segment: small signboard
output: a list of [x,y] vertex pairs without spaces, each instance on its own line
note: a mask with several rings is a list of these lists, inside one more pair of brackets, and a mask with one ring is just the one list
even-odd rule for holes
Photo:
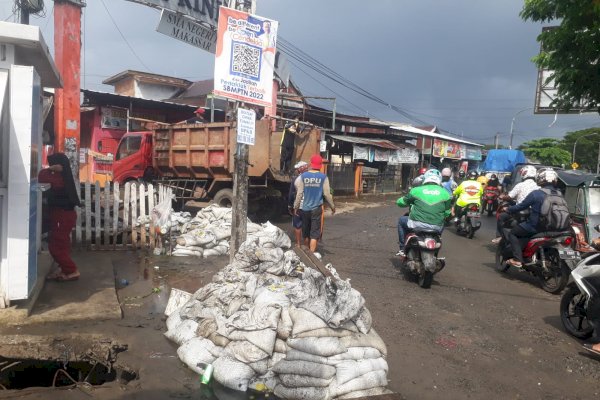
[[272,106],[273,96],[273,76],[275,61],[276,41],[278,26],[278,22],[240,11],[221,7],[219,14],[218,32],[214,76],[214,94],[227,98],[266,107]]
[[238,108],[237,115],[237,143],[252,145],[256,144],[255,143],[256,119],[256,115],[254,110]]
[[216,50],[217,34],[216,30],[210,29],[180,14],[164,9],[163,8],[161,15],[156,31],[189,44],[200,48],[214,54]]

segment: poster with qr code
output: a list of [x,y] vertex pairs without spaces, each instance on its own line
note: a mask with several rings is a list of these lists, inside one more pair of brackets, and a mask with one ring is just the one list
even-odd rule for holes
[[214,94],[230,99],[267,107],[272,106],[273,75],[275,59],[278,22],[261,17],[225,7],[221,7],[219,11],[214,79]]

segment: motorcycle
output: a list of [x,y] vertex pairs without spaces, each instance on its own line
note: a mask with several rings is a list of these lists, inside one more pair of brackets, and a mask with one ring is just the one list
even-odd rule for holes
[[456,216],[457,220],[456,223],[457,233],[465,236],[471,240],[474,236],[475,232],[481,227],[480,216],[480,207],[477,203],[469,204],[463,208],[461,214]]
[[[587,253],[571,273],[573,279],[561,299],[560,308],[560,315],[561,321],[566,331],[571,335],[580,339],[585,339],[589,338],[593,335],[598,336],[600,333],[600,319],[600,251],[600,240],[597,239],[592,245],[596,251]],[[593,228],[600,233],[600,224]]]
[[[571,271],[576,265],[580,258],[579,252],[574,249],[576,243],[574,231],[570,230],[561,232],[541,232],[530,237],[521,239],[522,251],[525,262],[520,269],[529,273],[537,278],[543,290],[553,294],[559,294],[567,284]],[[503,236],[496,250],[495,261],[496,268],[501,272],[506,272],[511,266],[506,262],[513,256],[508,241]]]
[[492,216],[494,211],[496,211],[498,207],[498,198],[500,194],[499,188],[495,186],[487,186],[484,191],[482,198],[483,212],[487,212],[489,218]]
[[411,231],[407,233],[405,241],[405,256],[402,262],[412,273],[418,277],[419,286],[423,288],[430,288],[434,275],[443,269],[445,265],[445,259],[437,257],[440,249],[441,249],[442,243],[440,235],[437,231]]

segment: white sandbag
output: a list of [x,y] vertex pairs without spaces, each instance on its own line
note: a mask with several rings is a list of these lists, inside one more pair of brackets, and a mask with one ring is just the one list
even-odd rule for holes
[[341,338],[339,339],[342,345],[346,347],[372,347],[380,351],[384,357],[387,356],[387,349],[385,344],[379,335],[376,333],[375,329],[372,328],[368,334],[354,334],[350,336]]
[[327,379],[317,378],[303,375],[287,374],[279,374],[278,377],[282,384],[289,388],[310,387],[328,387],[331,383],[333,378]]
[[292,374],[310,376],[325,379],[330,379],[335,375],[336,371],[335,367],[328,365],[299,360],[291,361],[284,359],[273,366],[273,371],[278,374]]
[[231,316],[228,320],[226,325],[229,330],[232,331],[236,329],[245,331],[268,329],[276,330],[279,320],[281,312],[281,308],[277,305],[269,304],[265,305],[261,304],[255,304],[247,311],[241,311]]
[[364,305],[354,320],[356,326],[360,332],[365,334],[369,332],[372,326],[372,317],[370,312]]
[[214,370],[213,375],[216,380],[224,386],[236,390],[245,392],[247,389],[249,380],[255,375],[254,370],[248,365],[237,360],[231,356],[225,355],[215,360],[213,364]]
[[205,302],[201,302],[197,300],[192,298],[181,308],[179,312],[182,319],[192,319],[198,321],[202,319],[214,319],[217,311],[214,307],[207,307]]
[[323,328],[328,328],[327,323],[313,313],[307,310],[300,308],[292,307],[294,308],[290,308],[289,313],[293,323],[292,337],[297,337],[297,335],[301,333],[318,329]]
[[179,311],[176,311],[172,313],[171,314],[166,320],[167,330],[170,331],[174,330],[182,321]]
[[213,343],[206,339],[197,337],[189,340],[179,347],[177,351],[177,354],[181,361],[185,363],[190,369],[199,374],[204,373],[204,365],[211,364],[215,361],[216,357],[207,349],[215,347]]
[[222,241],[231,237],[231,228],[229,227],[213,227],[212,230],[214,234],[216,239],[218,242]]
[[286,342],[278,338],[277,337],[274,348],[274,352],[283,353],[285,354],[288,350],[288,346],[287,346]]
[[330,358],[315,355],[313,354],[307,353],[293,349],[289,349],[286,355],[285,359],[289,361],[307,361],[321,364],[325,364],[332,365],[328,362]]
[[171,254],[173,256],[189,256],[202,257],[203,255],[203,251],[198,251],[190,250],[186,248],[175,249]]
[[207,337],[207,339],[211,340],[215,345],[219,347],[224,348],[230,343],[229,339],[215,332],[216,333],[214,333]]
[[289,307],[291,303],[289,299],[286,294],[287,286],[283,285],[279,285],[271,284],[273,285],[264,286],[256,289],[254,293],[254,304],[262,304],[266,305],[271,304],[277,304],[283,307]]
[[187,341],[197,336],[196,331],[198,323],[192,320],[184,320],[173,329],[168,331],[164,334],[167,338],[173,341],[179,345],[181,345]]
[[339,338],[352,335],[353,332],[343,329],[337,329],[326,327],[328,328],[322,328],[304,332],[296,335],[295,334],[294,338],[319,337],[335,337]]
[[231,353],[236,359],[247,364],[253,363],[268,358],[269,355],[251,343],[243,340],[244,341],[232,341],[227,345],[225,349]]
[[268,358],[255,362],[247,364],[255,371],[256,375],[260,376],[265,374],[268,372],[269,366]]
[[308,338],[288,339],[287,344],[288,346],[301,351],[325,357],[328,357],[348,351],[341,341],[346,338],[341,339],[328,337],[319,338],[315,337]]
[[274,394],[281,399],[309,400],[325,400],[329,398],[329,392],[328,388],[307,387],[297,388],[289,388],[282,384],[279,384],[275,387]]
[[386,372],[382,370],[376,370],[378,371],[373,371],[340,385],[339,385],[335,379],[330,386],[330,392],[333,397],[337,397],[351,392],[386,386],[388,384]]
[[328,357],[328,361],[327,364],[331,364],[333,365],[346,360],[358,360],[379,358],[382,357],[382,353],[378,350],[374,348],[368,347],[348,347],[347,352],[339,354],[334,356]]
[[357,398],[377,396],[385,394],[393,394],[392,391],[384,387],[377,387],[372,389],[362,390],[356,391],[345,394],[336,398],[340,399],[352,399]]
[[206,338],[217,331],[217,325],[215,320],[211,318],[209,319],[204,319],[199,321],[201,322],[198,322],[198,327],[196,331],[197,335]]
[[[273,391],[280,382],[277,376],[272,371],[268,371],[268,372],[260,376],[256,376],[250,379],[248,384],[248,388],[257,392],[262,392]],[[215,390],[216,398],[222,400],[227,400],[227,398],[218,395]],[[229,400],[234,400],[233,398]]]
[[169,297],[167,305],[164,313],[167,317],[171,315],[172,312],[179,309],[191,299],[192,294],[176,288],[172,288]]
[[205,258],[213,256],[218,256],[227,254],[229,249],[227,247],[221,246],[214,246],[214,248],[204,250],[202,255]]
[[269,329],[262,329],[264,330],[252,331],[248,331],[236,330],[231,332],[228,337],[229,339],[238,341],[245,340],[253,344],[263,351],[269,355],[273,353],[276,340],[276,331]]
[[388,373],[388,363],[382,358],[376,358],[378,359],[353,360],[348,360],[341,362],[336,365],[336,380],[338,385],[342,385],[349,381],[359,377],[367,373],[379,370],[382,370]]
[[272,369],[272,367],[280,361],[286,358],[286,353],[276,352],[274,352],[272,356],[267,360],[268,362],[268,368],[271,369]]
[[281,312],[280,319],[278,324],[276,333],[278,338],[286,340],[290,337],[293,327],[293,323],[289,314],[289,307],[284,307]]

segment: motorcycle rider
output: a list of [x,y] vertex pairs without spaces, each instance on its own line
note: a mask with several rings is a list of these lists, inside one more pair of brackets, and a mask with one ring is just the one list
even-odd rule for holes
[[[540,225],[540,211],[545,198],[545,193],[539,189],[533,191],[521,202],[508,208],[507,212],[511,214],[530,208],[531,212],[527,220],[517,225],[511,229],[505,228],[503,230],[505,236],[509,242],[512,250],[513,257],[506,262],[513,267],[522,267],[524,260],[522,253],[522,247],[519,239],[531,237],[543,229]],[[556,187],[558,176],[552,168],[539,170],[536,176],[536,182],[540,189],[547,189],[552,191],[552,193],[562,195]]]
[[421,168],[418,170],[418,174],[416,178],[414,178],[412,182],[412,186],[415,187],[419,186],[423,183],[424,179],[424,175],[427,171],[427,168]]
[[499,180],[496,174],[491,174],[491,175],[487,183],[487,186],[490,187],[495,187],[499,190],[501,185],[500,184]]
[[470,204],[477,204],[480,208],[481,204],[481,198],[483,191],[483,185],[477,181],[477,175],[476,171],[470,171],[467,176],[467,179],[464,181],[454,190],[453,195],[457,197],[452,214],[455,216],[455,222],[458,222],[458,220],[462,214],[463,208]]
[[486,186],[488,182],[488,177],[487,179],[485,171],[481,171],[479,175],[480,176],[475,179],[483,185],[481,186]]
[[[522,177],[522,181],[513,187],[513,189],[507,194],[503,194],[501,197],[502,200],[508,200],[506,201],[514,200],[518,204],[522,203],[527,196],[533,191],[540,188],[536,182],[537,169],[531,165],[527,165],[522,167],[519,173]],[[512,217],[508,212],[502,212],[497,219],[497,237],[491,241],[494,244],[498,244],[502,238],[502,229]]]
[[441,176],[442,174],[442,185],[451,195],[455,189],[456,189],[458,185],[457,184],[452,178],[452,172],[450,168],[446,167],[447,168],[442,169]]
[[465,179],[466,175],[465,171],[461,169],[458,173],[458,177],[456,181],[459,186]]
[[442,180],[440,172],[435,169],[431,169],[425,172],[423,182],[421,186],[415,187],[405,196],[398,199],[395,203],[400,207],[405,207],[410,206],[410,210],[409,215],[400,217],[398,221],[398,234],[400,251],[396,255],[405,257],[404,250],[406,232],[409,230],[433,230],[442,233],[445,219],[450,212],[452,198],[448,192],[441,187]]

